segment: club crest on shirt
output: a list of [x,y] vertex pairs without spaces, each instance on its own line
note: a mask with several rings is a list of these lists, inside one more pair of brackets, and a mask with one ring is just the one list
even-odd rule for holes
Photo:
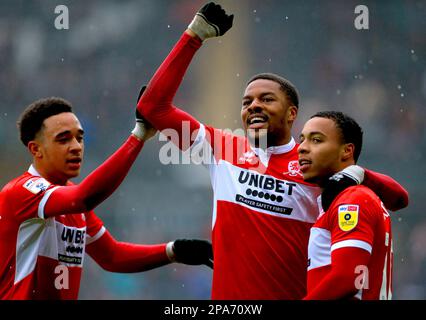
[[287,174],[293,177],[297,176],[298,175],[302,176],[301,171],[300,173],[300,168],[299,163],[297,160],[293,160],[288,163],[288,171],[283,173],[285,175]]
[[357,205],[350,204],[348,205],[340,205],[338,208],[338,220],[339,228],[343,231],[349,231],[355,228],[358,222],[358,220],[359,206]]
[[43,178],[31,178],[23,184],[24,189],[25,188],[34,194],[37,194],[46,190],[50,185],[50,183],[46,180]]
[[255,164],[257,162],[257,158],[256,154],[252,151],[247,151],[239,158],[239,162],[244,163],[246,162],[250,164]]

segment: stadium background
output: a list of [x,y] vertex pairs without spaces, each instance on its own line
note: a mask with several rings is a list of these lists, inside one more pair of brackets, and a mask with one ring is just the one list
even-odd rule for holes
[[[393,215],[394,249],[394,299],[426,299],[426,214],[425,210],[426,134],[425,128],[426,72],[425,56],[426,48],[426,3],[422,1],[313,1],[244,0],[246,1],[217,1],[235,15],[234,27],[225,37],[208,41],[197,54],[174,101],[204,123],[233,130],[240,127],[240,100],[247,78],[256,73],[270,71],[288,77],[298,88],[301,95],[300,113],[293,131],[296,136],[309,116],[318,110],[333,109],[345,111],[359,121],[365,132],[365,141],[360,164],[393,177],[406,187],[410,194],[410,207]],[[35,99],[48,96],[61,96],[71,101],[86,131],[86,149],[82,178],[95,168],[120,145],[134,125],[133,116],[135,101],[140,85],[147,82],[204,1],[179,0],[75,1],[20,1],[4,0],[0,3],[0,185],[23,172],[29,165],[30,157],[18,138],[15,122],[23,108]],[[123,184],[112,196],[95,210],[118,240],[145,243],[158,243],[180,238],[210,238],[212,195],[207,170],[200,166],[188,165],[161,165],[158,152],[165,142],[159,142],[158,138],[148,143]],[[134,274],[115,274],[104,271],[87,256],[79,299],[209,299],[212,272],[208,268],[174,264],[144,273]],[[369,7],[369,30],[356,30],[354,26],[354,9],[359,3]],[[61,3],[69,8],[70,30],[56,30],[54,8]]]

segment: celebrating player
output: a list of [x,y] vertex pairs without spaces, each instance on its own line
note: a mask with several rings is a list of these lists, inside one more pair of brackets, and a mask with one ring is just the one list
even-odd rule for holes
[[35,101],[23,112],[18,123],[21,140],[31,153],[33,162],[27,172],[9,182],[0,193],[0,299],[77,299],[85,252],[89,254],[100,266],[109,271],[120,272],[136,272],[148,270],[176,261],[188,264],[211,264],[212,250],[208,241],[180,239],[166,244],[143,245],[120,242],[114,239],[92,210],[110,195],[121,183],[141,149],[145,141],[155,135],[156,130],[146,123],[138,122],[127,141],[107,160],[79,184],[75,186],[69,179],[79,176],[84,150],[83,136],[84,131],[69,102],[60,98],[48,98]]
[[[172,105],[172,100],[195,53],[206,39],[223,35],[231,28],[233,20],[219,5],[210,2],[200,10],[168,56],[153,76],[138,104],[138,111],[159,130],[172,129],[181,134],[175,143],[185,151],[208,150],[212,156],[209,166],[214,194],[214,201],[212,238],[215,261],[212,291],[212,299],[302,299],[306,293],[306,267],[309,232],[318,215],[317,197],[320,193],[319,186],[304,181],[298,167],[297,145],[290,132],[293,123],[296,118],[299,104],[297,90],[290,82],[274,74],[260,74],[250,80],[244,92],[241,114],[243,126],[250,135],[250,140],[244,137],[234,136],[212,127],[203,125],[190,115]],[[374,190],[382,188],[387,190],[380,193],[389,208],[398,209],[406,205],[407,195],[404,189],[391,178],[365,170],[364,183],[368,183]],[[182,127],[185,123],[189,125],[191,135],[190,146],[184,142],[190,137],[184,137]],[[260,149],[257,143],[264,138],[268,139],[266,147]]]
[[[366,186],[356,185],[346,189],[337,196],[326,211],[321,213],[311,230],[309,241],[307,295],[304,299],[341,299],[345,298],[368,299],[391,299],[392,267],[393,260],[391,223],[389,214],[376,194]],[[362,129],[353,119],[342,113],[330,111],[317,113],[305,124],[301,134],[300,144],[298,148],[300,169],[303,175],[304,180],[318,185],[323,188],[331,181],[337,181],[343,178],[338,172],[354,165],[358,159],[362,148]]]

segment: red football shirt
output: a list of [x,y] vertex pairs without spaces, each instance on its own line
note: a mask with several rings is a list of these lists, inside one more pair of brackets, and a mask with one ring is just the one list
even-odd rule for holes
[[[319,188],[304,182],[299,170],[297,146],[293,139],[286,145],[271,147],[264,150],[251,148],[246,139],[201,124],[193,117],[172,104],[176,92],[195,53],[203,43],[185,32],[156,72],[138,103],[138,109],[145,118],[183,150],[195,153],[195,163],[208,163],[214,195],[212,236],[215,264],[212,293],[213,299],[302,299],[306,292],[306,272],[307,248],[310,228],[316,220],[319,213],[316,198],[320,192]],[[197,154],[197,148],[203,151],[202,159]],[[401,190],[401,195],[406,196],[405,190]],[[384,190],[383,184],[377,184]]]
[[353,298],[362,299],[391,299],[392,293],[392,267],[393,257],[391,224],[390,217],[377,195],[367,187],[361,185],[348,188],[335,199],[328,210],[320,216],[311,230],[308,251],[308,293],[312,291],[331,270],[332,266],[331,257],[333,250],[346,247],[356,247],[367,251],[371,254],[368,266],[359,266],[358,270],[354,270],[354,274],[363,277],[359,282],[359,290]]
[[217,129],[200,125],[200,130],[190,150],[193,156],[198,154],[196,150],[202,150],[204,163],[208,163],[214,195],[212,242],[214,251],[214,268],[212,291],[212,299],[301,299],[306,293],[306,267],[309,232],[319,213],[316,199],[320,192],[319,188],[303,181],[298,162],[297,145],[293,139],[286,145],[271,147],[266,150],[252,148],[245,137],[233,135]]
[[62,215],[49,218],[44,218],[44,207],[51,193],[60,186],[53,185],[39,175],[31,165],[29,171],[8,183],[3,189],[0,194],[0,299],[77,299],[78,295],[86,245],[100,238],[105,231],[102,221],[91,211],[86,213]]

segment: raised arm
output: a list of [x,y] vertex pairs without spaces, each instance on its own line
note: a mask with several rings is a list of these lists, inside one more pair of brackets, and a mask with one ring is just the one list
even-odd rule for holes
[[[179,87],[193,57],[196,52],[202,45],[202,41],[208,38],[223,35],[232,25],[233,16],[228,16],[220,6],[210,3],[202,8],[195,16],[188,28],[181,37],[154,75],[138,103],[138,109],[142,116],[160,130],[169,129],[173,129],[181,135],[183,122],[187,120],[191,133],[198,130],[200,126],[199,122],[190,115],[175,107],[172,102],[178,88]],[[181,136],[178,144],[182,150],[190,146],[183,146]]]

